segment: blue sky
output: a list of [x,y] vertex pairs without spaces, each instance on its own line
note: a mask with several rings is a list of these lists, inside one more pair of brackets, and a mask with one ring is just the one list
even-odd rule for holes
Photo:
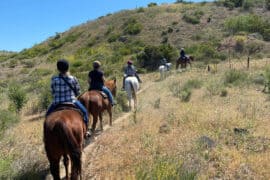
[[[47,39],[49,37],[53,35],[57,32],[63,32],[69,29],[70,27],[78,25],[87,21],[95,19],[100,16],[115,12],[124,9],[132,9],[143,6],[146,7],[148,3],[152,2],[161,3],[172,3],[177,0],[103,0],[1,0],[0,3],[0,50],[19,51],[25,48],[28,48]],[[197,2],[201,0],[193,0]]]

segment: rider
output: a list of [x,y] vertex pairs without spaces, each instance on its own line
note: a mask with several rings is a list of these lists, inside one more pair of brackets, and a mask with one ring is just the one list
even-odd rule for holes
[[180,55],[181,60],[185,60],[187,58],[185,53],[184,48],[181,48]]
[[116,105],[116,104],[113,99],[113,96],[110,90],[105,86],[104,85],[105,80],[104,75],[104,74],[100,69],[101,63],[98,61],[94,61],[93,64],[93,70],[89,72],[88,77],[89,87],[90,85],[89,90],[97,90],[102,91],[108,96],[109,102],[110,102],[112,106]]
[[167,63],[167,59],[164,57],[163,57],[160,62],[160,64],[165,66],[167,69],[168,71],[170,67],[169,66]]
[[138,76],[136,68],[134,66],[132,61],[130,60],[127,61],[127,66],[125,66],[124,71],[123,83],[122,90],[126,89],[125,88],[125,80],[128,76],[129,77],[135,76],[141,84],[142,82],[139,76]]
[[57,68],[59,72],[59,75],[55,76],[52,77],[51,82],[51,89],[53,98],[53,102],[49,107],[46,114],[46,117],[51,113],[53,112],[57,105],[62,104],[69,103],[73,103],[77,108],[81,110],[83,114],[83,118],[87,128],[88,126],[88,114],[87,110],[76,98],[80,93],[80,87],[78,81],[75,77],[70,75],[68,71],[69,67],[69,64],[67,60],[63,59],[57,61]]

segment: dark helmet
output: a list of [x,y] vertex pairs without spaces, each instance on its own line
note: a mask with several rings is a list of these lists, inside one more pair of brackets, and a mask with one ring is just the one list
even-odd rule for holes
[[127,63],[127,64],[132,65],[133,64],[132,60],[128,60]]
[[96,69],[100,67],[101,65],[100,61],[94,61],[93,64],[93,68]]
[[68,61],[64,59],[61,59],[57,61],[57,69],[61,72],[67,72],[69,68],[69,62]]

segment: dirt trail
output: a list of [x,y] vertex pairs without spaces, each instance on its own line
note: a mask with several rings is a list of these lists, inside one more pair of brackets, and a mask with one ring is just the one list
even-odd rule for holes
[[[110,126],[108,124],[103,127],[103,133],[98,133],[93,137],[85,141],[85,147],[83,151],[82,161],[83,165],[82,164],[83,170],[87,162],[86,161],[87,158],[86,157],[91,153],[93,148],[94,148],[97,143],[95,142],[99,139],[98,138],[102,137],[102,134],[112,127]],[[118,124],[124,120],[128,118],[132,115],[133,111],[129,111],[131,112],[125,113],[120,117],[114,120],[113,122],[113,126],[117,126],[117,124]],[[64,179],[65,177],[65,171],[64,166],[61,160],[60,171],[60,175],[61,179]],[[153,82],[148,82],[147,85],[142,88],[137,94],[138,95],[145,91],[147,89],[155,83]],[[52,174],[48,174],[45,179],[47,180],[51,180],[53,179],[51,175]]]

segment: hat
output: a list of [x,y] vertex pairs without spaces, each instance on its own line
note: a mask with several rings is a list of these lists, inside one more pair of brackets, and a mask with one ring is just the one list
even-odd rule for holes
[[132,60],[128,60],[127,63],[128,64],[133,64]]
[[101,65],[100,61],[94,61],[93,64],[94,69],[95,68],[99,68]]
[[64,59],[61,59],[57,61],[57,69],[61,72],[67,72],[69,68],[69,62],[68,61]]
[[181,48],[181,50],[184,50],[184,48]]

